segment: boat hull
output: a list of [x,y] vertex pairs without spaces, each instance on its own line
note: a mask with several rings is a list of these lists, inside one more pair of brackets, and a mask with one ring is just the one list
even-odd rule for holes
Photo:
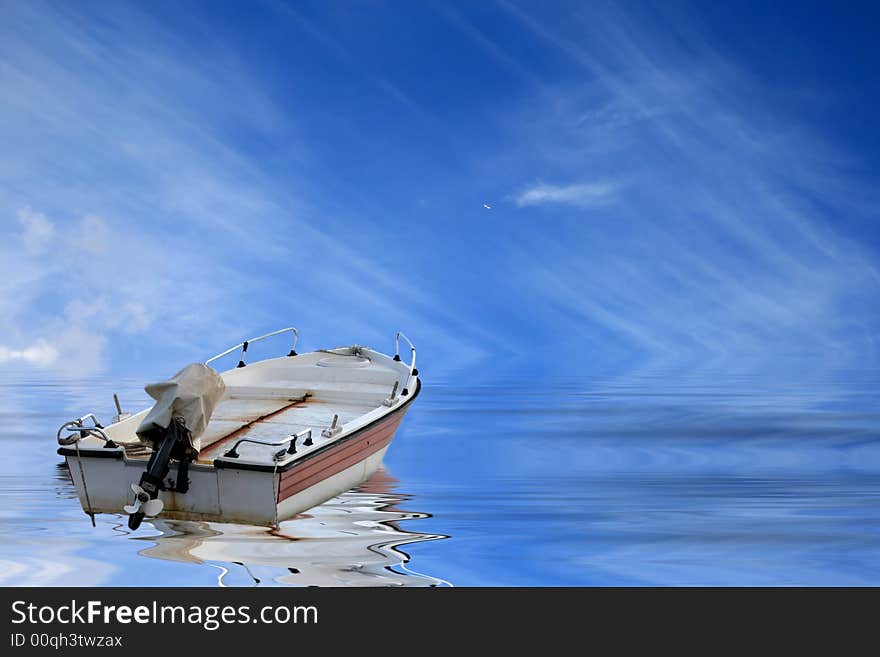
[[[385,454],[410,405],[420,390],[420,383],[416,380],[415,388],[407,398],[364,426],[317,445],[301,457],[288,463],[274,466],[220,458],[212,463],[196,462],[189,466],[189,487],[186,493],[164,490],[159,493],[164,505],[161,517],[166,519],[207,521],[272,526],[321,504],[369,479],[382,463]],[[118,514],[131,500],[131,485],[139,482],[145,466],[143,458],[129,458],[123,447],[80,450],[68,447],[59,450],[65,458],[84,512]],[[177,464],[172,462],[167,481],[172,482],[177,480]]]
[[[279,500],[278,489],[280,478],[278,473],[224,469],[215,473],[190,470],[191,488],[185,495],[170,491],[161,491],[160,496],[165,506],[161,516],[168,519],[212,521],[274,526],[363,483],[379,468],[389,445],[387,444],[363,458]],[[130,484],[137,484],[143,471],[142,465],[107,459],[81,458],[67,455],[66,459],[84,512],[91,508],[93,513],[119,513],[123,505],[130,503],[129,496],[116,493],[130,488]],[[81,464],[87,481],[101,481],[102,485],[89,488],[87,501],[80,470]],[[170,476],[176,476],[176,466]]]
[[[160,496],[165,506],[161,516],[166,519],[209,521],[274,526],[357,486],[369,479],[381,465],[389,444],[357,462],[281,500],[277,500],[278,474],[236,470],[224,470],[218,473],[197,473],[190,469],[191,488],[184,496],[171,491],[161,491]],[[138,483],[144,468],[139,464],[125,464],[107,459],[81,458],[86,481],[102,481],[104,485],[89,488],[90,505],[93,513],[119,514],[122,506],[130,502],[127,496],[111,493]],[[75,455],[66,458],[84,512],[88,513],[89,503],[86,499],[80,472],[80,463]],[[176,476],[176,468],[172,468],[171,476]]]

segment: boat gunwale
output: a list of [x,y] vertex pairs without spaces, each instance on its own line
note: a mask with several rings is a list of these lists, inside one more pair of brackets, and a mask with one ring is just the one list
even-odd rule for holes
[[[357,436],[404,409],[417,397],[421,390],[421,379],[416,375],[416,388],[405,400],[372,420],[363,426],[326,443],[296,459],[280,465],[245,462],[237,463],[230,459],[217,458],[211,463],[192,463],[189,467],[208,470],[231,469],[265,472],[284,472],[293,468],[298,464],[305,463],[329,450],[338,446]],[[77,449],[73,447],[62,446],[57,449],[58,455],[86,458],[107,458],[124,459],[126,450],[120,446],[115,449],[102,447],[96,448]],[[140,461],[144,459],[125,459],[134,461]]]
[[237,463],[231,460],[220,458],[214,460],[213,467],[217,469],[233,469],[270,472],[284,472],[293,468],[299,464],[305,463],[318,456],[344,443],[398,413],[413,401],[418,395],[421,390],[421,380],[416,376],[416,388],[408,398],[386,413],[382,414],[363,426],[349,433],[344,433],[338,438],[323,444],[299,458],[294,459],[282,465],[275,465],[246,462]]

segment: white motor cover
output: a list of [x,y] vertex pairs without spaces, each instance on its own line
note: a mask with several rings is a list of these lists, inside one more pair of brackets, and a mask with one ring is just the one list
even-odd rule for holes
[[156,402],[139,426],[136,432],[140,441],[151,445],[151,434],[155,435],[156,429],[168,429],[174,417],[182,417],[190,433],[192,446],[198,452],[200,448],[200,438],[207,426],[215,407],[224,394],[225,385],[221,376],[216,370],[202,363],[193,363],[185,367],[168,380],[145,386],[145,390]]

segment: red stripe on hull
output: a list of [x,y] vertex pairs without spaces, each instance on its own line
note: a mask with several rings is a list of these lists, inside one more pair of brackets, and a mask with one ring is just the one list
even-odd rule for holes
[[390,443],[404,415],[405,411],[387,417],[355,437],[341,442],[320,455],[312,458],[283,472],[279,484],[278,503],[305,489],[358,463],[385,447]]

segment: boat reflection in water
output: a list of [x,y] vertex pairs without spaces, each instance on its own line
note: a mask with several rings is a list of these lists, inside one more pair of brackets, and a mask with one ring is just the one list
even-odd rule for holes
[[441,535],[423,534],[402,529],[397,522],[428,517],[423,514],[403,510],[396,507],[407,497],[395,492],[396,480],[381,467],[370,479],[359,487],[280,525],[276,530],[253,526],[194,521],[156,520],[150,522],[162,535],[134,538],[156,543],[139,553],[144,556],[186,563],[211,565],[218,569],[218,583],[222,586],[260,585],[339,586],[448,586],[448,582],[410,570],[407,566],[409,557],[403,548],[407,544],[447,538]]

